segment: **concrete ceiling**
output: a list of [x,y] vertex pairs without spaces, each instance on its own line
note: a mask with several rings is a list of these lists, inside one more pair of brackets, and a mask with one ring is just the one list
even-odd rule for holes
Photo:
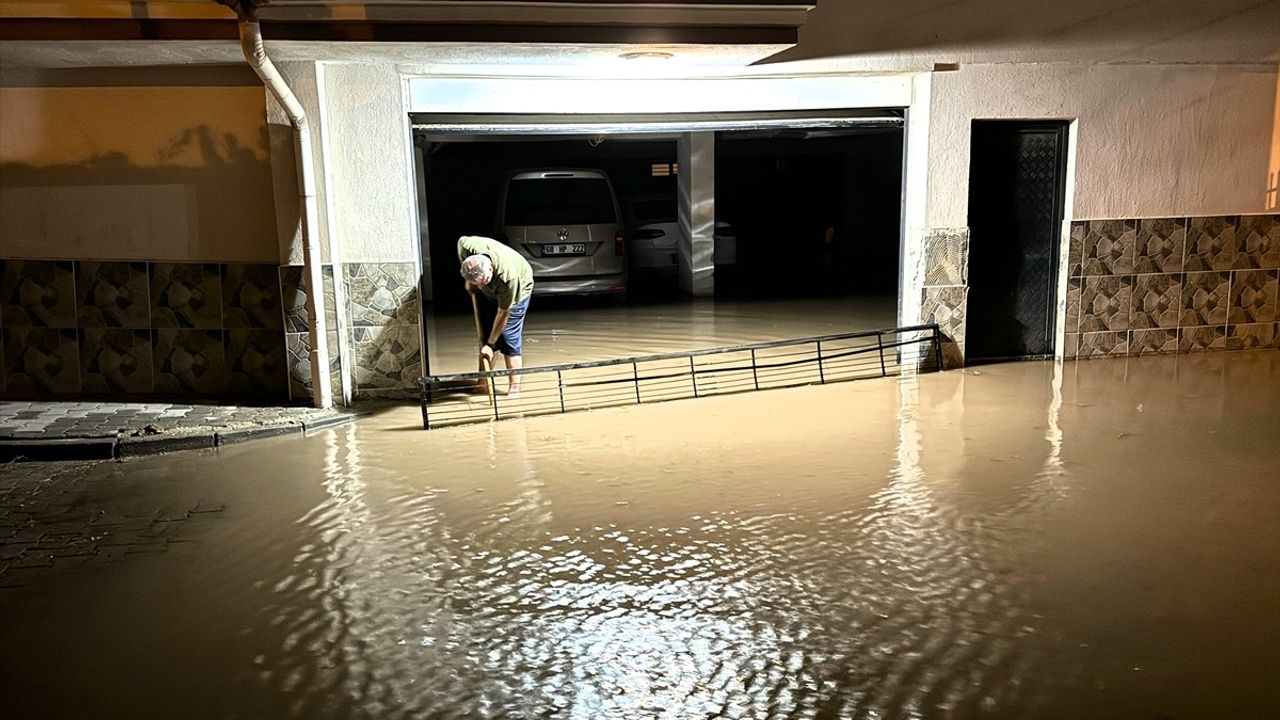
[[[369,63],[384,62],[428,72],[435,68],[479,73],[520,71],[532,74],[582,74],[584,70],[603,75],[626,74],[629,70],[644,67],[648,75],[683,74],[705,70],[713,72],[746,67],[789,47],[781,45],[552,44],[514,43],[493,44],[473,43],[354,43],[323,41],[270,41],[268,47],[274,59],[281,62],[323,59],[330,62]],[[0,43],[0,69],[39,68],[61,69],[96,67],[216,65],[243,64],[243,57],[238,43],[229,41],[93,41],[50,42],[38,41],[9,41]],[[659,51],[672,55],[661,63],[627,60],[621,56],[638,51]]]
[[[642,68],[645,75],[683,77],[751,74],[912,72],[931,69],[935,63],[1067,62],[1084,63],[1229,63],[1274,64],[1280,61],[1280,0],[1082,0],[1072,3],[1028,3],[1023,0],[904,0],[882,3],[835,1],[817,3],[799,32],[799,43],[527,42],[347,42],[327,40],[268,40],[269,49],[280,61],[320,59],[333,62],[390,62],[409,72],[478,75],[626,76]],[[576,13],[578,20],[609,18],[616,23],[653,23],[680,11],[688,22],[746,23],[759,21],[761,13],[779,12],[773,21],[797,22],[811,2],[747,0],[668,1],[661,12],[654,3],[595,0],[531,3],[502,0],[374,0],[360,4],[327,0],[277,0],[262,13],[298,18],[374,17],[393,24],[407,12],[451,21],[484,22],[501,16],[527,18],[531,6],[544,13]],[[9,84],[22,69],[140,66],[237,65],[242,61],[237,44],[231,39],[147,40],[0,41],[0,79]],[[105,7],[143,6],[149,14],[189,8],[194,15],[230,18],[230,11],[208,0],[193,2],[115,3]],[[14,9],[86,4],[25,0],[5,0],[0,17],[14,18]],[[618,56],[636,51],[661,50],[673,56],[662,63],[627,63]]]
[[1023,0],[894,0],[890,2],[821,2],[809,15],[795,47],[770,60],[774,62],[840,59],[844,67],[860,68],[929,67],[936,62],[981,63],[1032,62],[1113,63],[1224,63],[1272,64],[1280,61],[1280,0],[1074,0],[1070,2],[1043,2]]
[[[395,64],[416,73],[434,71],[477,73],[624,76],[641,71],[648,76],[681,76],[746,68],[789,47],[814,0],[574,0],[526,0],[274,0],[258,9],[270,52],[276,60]],[[0,69],[8,85],[30,68],[50,69],[237,65],[242,63],[232,10],[211,0],[101,3],[55,2],[51,0],[7,0],[0,8]],[[630,62],[620,56],[638,52],[659,52],[671,56],[662,62]],[[564,39],[582,34],[586,40]]]

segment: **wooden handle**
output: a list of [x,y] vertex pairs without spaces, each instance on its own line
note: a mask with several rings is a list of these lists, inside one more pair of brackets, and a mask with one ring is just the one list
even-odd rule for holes
[[484,343],[484,337],[478,310],[478,303],[475,292],[471,293],[470,292],[473,311],[473,316],[478,342],[480,347],[483,347]]
[[[483,332],[478,310],[478,302],[475,293],[470,293],[473,310],[473,316],[477,335],[478,345],[480,349],[485,345]],[[495,392],[491,377],[483,380],[491,406],[496,405]],[[492,369],[490,362],[482,355],[479,358],[479,368],[481,372],[486,372]]]

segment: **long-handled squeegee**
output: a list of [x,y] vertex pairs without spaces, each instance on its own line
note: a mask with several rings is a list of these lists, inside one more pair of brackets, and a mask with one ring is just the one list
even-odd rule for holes
[[[478,308],[478,304],[476,293],[470,293],[473,310],[473,314],[478,342],[478,352],[483,350],[485,343]],[[491,407],[496,403],[492,378],[485,378],[481,380],[486,389]],[[482,354],[479,355],[479,370],[483,372],[491,371],[492,367],[488,359]]]

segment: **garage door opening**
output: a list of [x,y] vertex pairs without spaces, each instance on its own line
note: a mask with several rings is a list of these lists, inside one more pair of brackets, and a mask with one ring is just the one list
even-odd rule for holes
[[[903,140],[900,119],[891,117],[863,127],[725,128],[714,133],[714,186],[682,190],[678,128],[640,132],[576,132],[507,135],[416,130],[415,145],[424,268],[423,287],[427,374],[474,371],[476,336],[469,298],[462,288],[455,245],[460,235],[496,237],[523,250],[539,275],[525,330],[525,364],[535,366],[894,327],[896,322]],[[680,288],[681,250],[689,260],[689,193],[714,197],[713,265],[714,295],[694,298]],[[593,294],[553,293],[560,282],[554,271],[598,250],[602,258],[614,252],[626,254],[625,289],[595,285]],[[613,229],[599,205],[615,204],[618,238],[602,237]],[[531,198],[549,201],[550,210],[526,206]],[[493,314],[491,303],[481,322],[487,331]],[[535,180],[553,173],[560,186]],[[590,225],[590,236],[573,234]],[[613,199],[600,199],[602,187]]]

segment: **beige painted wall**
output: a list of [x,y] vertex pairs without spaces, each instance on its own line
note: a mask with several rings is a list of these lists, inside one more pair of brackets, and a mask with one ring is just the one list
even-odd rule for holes
[[5,257],[277,262],[279,256],[262,87],[242,84],[204,86],[2,87],[0,91],[0,251]]
[[414,203],[416,190],[411,162],[408,119],[403,80],[394,65],[331,64],[324,67],[324,130],[329,136],[328,196],[332,214],[331,231],[337,234],[343,262],[416,262],[419,252],[418,221]]
[[1244,66],[1020,64],[1016,65],[965,65],[959,71],[933,74],[930,120],[927,227],[967,226],[968,176],[972,119],[1034,118],[1077,120],[1073,219],[1152,217],[1256,213],[1268,210],[1269,157],[1273,131],[1277,68],[1273,66]]

